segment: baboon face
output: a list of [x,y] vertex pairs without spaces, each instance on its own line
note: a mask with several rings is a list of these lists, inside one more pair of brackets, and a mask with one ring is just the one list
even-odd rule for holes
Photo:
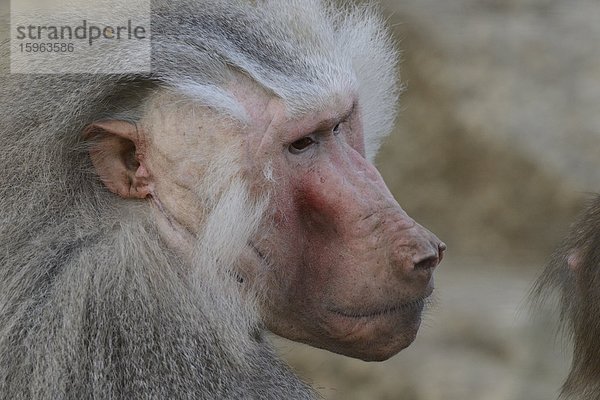
[[230,86],[230,91],[246,112],[246,122],[234,121],[206,107],[181,106],[181,102],[163,93],[149,102],[146,116],[137,127],[122,122],[101,121],[88,128],[88,135],[100,136],[91,152],[93,162],[107,187],[121,196],[148,199],[164,229],[164,236],[182,252],[200,231],[209,203],[207,191],[218,192],[225,189],[231,176],[237,174],[247,182],[254,196],[269,198],[261,230],[247,244],[247,253],[237,272],[241,285],[260,285],[263,289],[260,296],[262,319],[271,331],[282,336],[342,354],[367,360],[385,360],[414,341],[426,299],[433,291],[433,271],[442,258],[446,245],[409,217],[393,198],[376,169],[366,158],[360,104],[352,91],[331,94],[330,102],[316,112],[290,116],[284,103],[245,78],[238,78]]

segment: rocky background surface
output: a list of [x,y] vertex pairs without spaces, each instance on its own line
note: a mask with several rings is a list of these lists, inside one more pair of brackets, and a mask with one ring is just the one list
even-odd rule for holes
[[600,193],[600,1],[592,0],[382,0],[382,5],[403,51],[402,78],[407,87],[396,131],[381,152],[378,166],[399,201],[408,213],[433,231],[449,244],[449,252],[437,275],[436,303],[427,315],[416,343],[385,363],[365,363],[276,339],[284,355],[301,374],[319,388],[325,399],[474,400],[555,400],[568,365],[568,347],[555,336],[556,324],[552,307],[531,310],[527,293],[548,256],[591,191]]

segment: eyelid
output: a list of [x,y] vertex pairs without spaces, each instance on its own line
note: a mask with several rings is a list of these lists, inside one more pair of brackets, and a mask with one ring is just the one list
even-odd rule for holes
[[[310,133],[302,137],[295,140],[286,146],[285,146],[288,150],[292,148],[292,144],[296,142],[305,138],[309,138],[313,140],[314,144],[319,144],[320,141],[317,138],[327,135],[334,134],[332,135],[337,136],[343,131],[344,125],[350,121],[355,112],[356,107],[355,103],[350,110],[343,115],[338,116],[338,118],[333,118],[327,121],[323,121],[320,126],[316,127],[316,129]],[[336,126],[340,128],[337,133],[335,131]]]

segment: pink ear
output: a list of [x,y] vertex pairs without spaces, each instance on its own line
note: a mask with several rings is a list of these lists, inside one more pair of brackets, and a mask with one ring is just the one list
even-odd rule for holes
[[146,167],[143,163],[140,151],[143,143],[136,126],[129,122],[114,120],[108,120],[95,123],[88,126],[84,131],[84,137],[93,143],[89,152],[91,160],[101,180],[110,191],[124,198],[133,198],[142,199],[148,197],[151,193],[151,177]]

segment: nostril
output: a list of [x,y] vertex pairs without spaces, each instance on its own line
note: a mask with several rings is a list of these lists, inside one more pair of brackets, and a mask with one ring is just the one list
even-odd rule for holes
[[431,255],[422,259],[421,261],[415,262],[414,267],[415,270],[429,270],[434,268],[439,264],[440,258],[438,255]]

